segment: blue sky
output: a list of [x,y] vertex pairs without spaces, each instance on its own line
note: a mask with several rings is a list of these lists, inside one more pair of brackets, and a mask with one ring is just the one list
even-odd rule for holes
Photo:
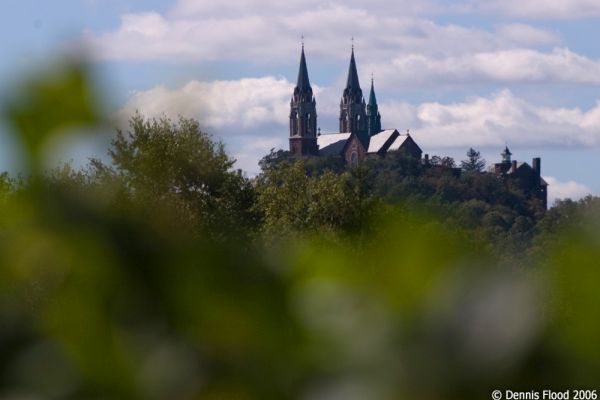
[[[600,194],[600,182],[595,172],[600,166],[600,52],[596,38],[600,36],[600,3],[596,0],[427,0],[321,1],[313,0],[218,2],[203,0],[140,1],[94,0],[59,0],[45,3],[31,0],[5,0],[0,27],[0,101],[20,76],[65,55],[71,48],[83,45],[90,53],[115,126],[123,123],[136,108],[145,115],[182,115],[198,118],[206,131],[223,140],[242,168],[250,174],[257,172],[256,161],[272,147],[286,147],[289,99],[297,73],[301,33],[305,38],[309,75],[317,97],[318,124],[324,132],[336,131],[339,102],[350,53],[350,38],[354,36],[358,69],[364,91],[373,73],[384,127],[410,130],[425,152],[463,158],[470,145],[480,150],[489,163],[497,161],[503,145],[508,144],[517,160],[530,162],[532,157],[542,156],[542,174],[550,181],[550,197],[579,197],[587,193]],[[105,153],[106,137],[96,140],[60,144],[56,160],[73,159],[76,164]],[[6,126],[0,120],[0,168],[14,170],[17,151]]]

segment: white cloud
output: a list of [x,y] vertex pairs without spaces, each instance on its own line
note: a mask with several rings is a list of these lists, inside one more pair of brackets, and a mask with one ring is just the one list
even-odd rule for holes
[[529,25],[521,24],[509,24],[500,26],[497,30],[497,33],[501,35],[508,40],[525,45],[549,45],[557,43],[561,41],[560,37],[557,33],[536,28]]
[[495,14],[501,14],[509,16],[539,19],[566,19],[591,18],[600,16],[600,3],[596,0],[471,0],[464,4],[462,8],[471,11]]
[[489,97],[474,97],[460,103],[444,104],[436,103],[424,103],[418,106],[414,106],[404,103],[383,103],[380,108],[384,125],[404,128],[409,126],[419,144],[435,147],[502,146],[507,142],[512,145],[545,147],[586,146],[600,146],[600,102],[592,109],[584,111],[578,108],[553,108],[538,106],[517,97],[507,90],[503,90]]
[[158,86],[146,91],[140,91],[134,92],[125,106],[120,112],[120,117],[127,116],[138,110],[143,114],[149,116],[157,116],[164,115],[174,118],[180,115],[187,117],[198,118],[204,126],[217,129],[250,128],[270,123],[281,125],[286,124],[289,111],[289,101],[294,85],[285,79],[279,79],[271,77],[249,78],[237,80],[208,82],[192,81],[177,89],[170,89],[164,86]]
[[[266,15],[293,15],[306,10],[318,10],[331,5],[340,4],[355,8],[364,8],[365,4],[364,0],[351,0],[322,2],[322,0],[289,0],[285,1],[271,0],[245,0],[241,2],[233,2],[197,0],[179,0],[171,12],[172,15],[181,17],[200,16],[213,16],[226,17],[261,14]],[[386,12],[390,14],[399,14],[407,16],[412,16],[435,13],[441,11],[442,7],[435,0],[422,0],[418,1],[408,0],[371,0],[369,4],[369,8]]]
[[321,3],[315,0],[276,2],[264,0],[251,0],[241,3],[196,1],[186,0],[181,2],[166,16],[155,12],[122,15],[119,29],[104,33],[86,32],[84,39],[96,52],[101,59],[118,60],[162,60],[172,62],[218,60],[252,60],[256,62],[295,62],[301,32],[306,35],[307,48],[312,57],[330,60],[348,58],[349,37],[356,37],[357,50],[361,56],[372,60],[383,61],[411,54],[418,54],[430,57],[457,57],[461,55],[510,49],[517,47],[558,45],[561,40],[556,33],[521,24],[499,26],[490,30],[460,26],[455,24],[438,24],[415,14],[436,8],[430,4],[420,2],[383,0],[370,3],[368,9],[359,1]]
[[565,199],[569,198],[573,200],[577,200],[582,198],[589,194],[592,194],[592,190],[583,184],[572,181],[563,182],[553,177],[548,176],[543,178],[549,184],[548,189],[548,204],[551,205],[558,199]]
[[375,63],[366,65],[366,68],[374,71],[379,81],[383,81],[384,86],[396,85],[415,86],[448,84],[499,83],[562,83],[585,84],[600,84],[600,61],[590,59],[563,48],[555,48],[551,53],[545,53],[535,50],[521,49],[503,50],[491,52],[481,52],[455,57],[432,57],[420,54],[411,54],[395,58],[389,63]]

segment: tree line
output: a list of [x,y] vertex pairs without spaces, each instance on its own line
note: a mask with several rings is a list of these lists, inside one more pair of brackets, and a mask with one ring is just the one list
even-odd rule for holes
[[20,180],[3,173],[0,188],[0,398],[263,399],[409,398],[486,398],[495,388],[594,388],[600,377],[598,270],[599,199],[559,202],[547,212],[509,183],[480,172],[483,165],[474,150],[461,165],[464,174],[453,174],[454,161],[440,157],[429,166],[395,153],[348,168],[337,158],[297,158],[272,150],[261,162],[261,173],[251,178],[234,169],[234,159],[195,120],[133,117],[128,130],[117,132],[109,150],[110,161],[93,160],[82,170],[67,165],[48,171],[43,168],[44,143],[63,134],[65,127],[103,124],[84,70],[78,67],[26,85],[19,97],[2,111],[22,140],[29,177]]

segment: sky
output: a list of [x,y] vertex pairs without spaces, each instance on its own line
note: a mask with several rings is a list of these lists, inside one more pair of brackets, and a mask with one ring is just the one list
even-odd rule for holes
[[[408,130],[426,154],[449,155],[460,161],[471,146],[480,151],[489,164],[499,161],[502,149],[507,144],[516,160],[531,163],[532,157],[542,157],[542,174],[549,183],[549,200],[600,193],[600,98],[600,0],[379,0],[366,1],[268,0],[225,1],[201,0],[55,0],[49,3],[31,0],[4,0],[0,26],[0,101],[6,101],[15,83],[41,66],[50,65],[76,49],[86,49],[115,126],[125,126],[129,116],[137,110],[145,116],[197,117],[203,130],[221,140],[249,177],[258,172],[257,161],[272,148],[287,148],[289,103],[298,72],[302,34],[304,39],[309,75],[317,100],[318,125],[324,133],[338,131],[339,101],[343,90],[353,41],[361,85],[366,96],[372,75],[384,127]],[[55,161],[72,160],[76,164],[105,155],[110,133],[94,140],[80,139],[56,144]],[[0,120],[0,169],[17,169],[18,146],[5,122]]]

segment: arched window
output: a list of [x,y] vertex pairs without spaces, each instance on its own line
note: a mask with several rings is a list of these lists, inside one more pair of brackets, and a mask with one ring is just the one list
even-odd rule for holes
[[353,151],[351,154],[351,165],[353,166],[357,166],[358,164],[358,155],[356,151]]

